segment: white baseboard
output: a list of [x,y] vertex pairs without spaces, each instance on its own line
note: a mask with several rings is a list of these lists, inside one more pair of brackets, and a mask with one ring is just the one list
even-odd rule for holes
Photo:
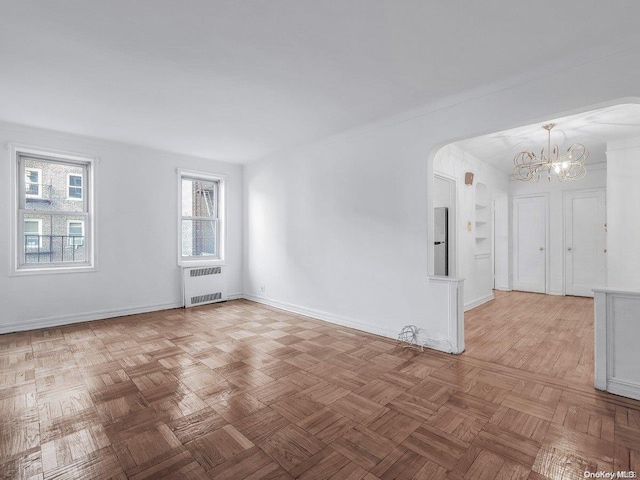
[[607,379],[607,391],[611,393],[638,400],[640,400],[640,384],[626,381],[611,379]]
[[[279,309],[342,326],[350,328],[396,340],[399,332],[379,327],[346,317],[285,302],[278,301],[255,295],[248,294],[244,294],[243,297],[248,300],[274,307]],[[446,339],[426,338],[425,348],[429,348],[447,353],[451,353],[452,343],[450,339]]]
[[500,291],[504,291],[508,292],[513,290],[510,287],[506,286],[495,286],[494,289]]
[[548,294],[550,295],[561,296],[563,295],[563,292],[559,290],[549,290]]
[[181,302],[141,306],[123,309],[106,310],[102,311],[52,317],[23,321],[0,325],[0,334],[44,328],[55,327],[84,322],[151,312],[156,311],[180,308],[183,306]]
[[494,299],[494,294],[492,293],[490,294],[473,300],[464,304],[464,310],[465,312],[471,309],[481,305],[490,301]]
[[301,315],[325,321],[347,327],[382,336],[389,338],[397,339],[398,332],[374,326],[369,324],[363,323],[353,319],[323,311],[312,309],[289,303],[274,300],[259,296],[248,294],[244,294],[244,298],[249,300]]
[[[86,313],[43,318],[0,325],[0,334],[45,328],[56,327],[85,322],[171,309],[184,307],[182,302],[141,306],[123,309],[117,309]],[[343,316],[284,302],[274,300],[259,296],[248,294],[235,293],[228,295],[228,300],[245,299],[270,306],[290,312],[335,324],[392,339],[397,339],[398,332],[376,326]],[[442,339],[430,339],[434,342],[428,348],[450,353],[450,341]]]

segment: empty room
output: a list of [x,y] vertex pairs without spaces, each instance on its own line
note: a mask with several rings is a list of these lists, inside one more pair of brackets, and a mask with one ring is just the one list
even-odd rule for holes
[[407,0],[85,1],[1,0],[0,8],[0,477],[11,479],[529,479],[637,478],[640,468],[640,191],[640,3],[628,0],[613,2],[466,3]]

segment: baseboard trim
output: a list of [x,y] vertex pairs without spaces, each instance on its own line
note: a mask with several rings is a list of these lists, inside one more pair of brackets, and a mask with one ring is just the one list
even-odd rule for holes
[[109,310],[44,318],[0,325],[0,334],[62,326],[79,323],[138,314],[170,309],[179,308],[183,306],[181,302],[175,302],[171,303],[139,306],[133,308]]
[[640,384],[631,382],[613,379],[607,379],[607,391],[614,394],[619,395],[637,400],[640,400]]
[[244,295],[241,293],[232,293],[234,294],[229,294],[227,295],[227,299],[228,301],[242,299],[244,298]]
[[494,294],[492,293],[490,294],[476,299],[471,301],[464,304],[464,310],[465,312],[471,309],[481,305],[490,301],[494,299]]
[[563,296],[563,292],[559,290],[549,290],[548,294],[550,295],[559,296]]
[[363,323],[353,319],[323,311],[300,306],[295,304],[274,300],[259,296],[249,294],[245,294],[244,298],[248,300],[274,307],[279,309],[328,322],[350,328],[394,339],[397,339],[398,332],[397,332]]

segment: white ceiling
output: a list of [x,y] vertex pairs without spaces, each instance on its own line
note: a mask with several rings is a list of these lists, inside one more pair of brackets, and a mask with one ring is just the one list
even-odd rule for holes
[[556,144],[562,154],[574,143],[582,143],[589,152],[587,163],[605,162],[606,142],[629,138],[640,138],[640,104],[623,104],[549,120],[535,124],[466,139],[455,143],[459,147],[476,158],[510,175],[513,170],[513,158],[520,151],[531,150],[538,155],[542,148],[547,149],[547,132],[541,128],[544,124],[553,122],[557,124],[551,131],[552,146]]
[[426,104],[438,98],[542,68],[560,69],[573,59],[587,59],[591,52],[616,52],[640,43],[640,1],[626,0],[611,2],[578,0],[525,2],[438,0],[224,0],[28,0],[2,0],[0,16],[0,119],[228,161],[246,162]]

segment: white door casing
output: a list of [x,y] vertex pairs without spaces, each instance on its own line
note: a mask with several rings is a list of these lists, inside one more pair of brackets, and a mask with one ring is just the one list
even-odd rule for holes
[[548,197],[544,195],[513,197],[513,290],[541,293],[547,293],[547,219]]
[[584,191],[565,192],[564,197],[565,263],[565,294],[569,295],[593,297],[593,288],[606,286],[605,226],[606,220],[605,189]]

